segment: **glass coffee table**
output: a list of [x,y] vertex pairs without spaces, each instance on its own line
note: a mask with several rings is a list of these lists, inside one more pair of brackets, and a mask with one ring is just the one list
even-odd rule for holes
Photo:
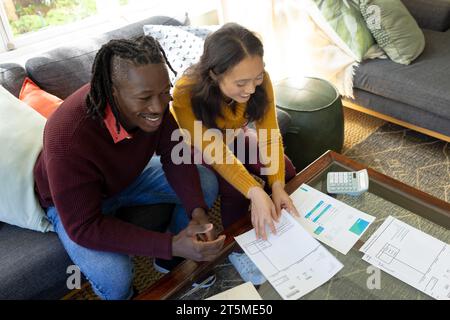
[[[369,277],[373,276],[374,269],[362,259],[363,253],[358,250],[363,244],[382,223],[390,215],[415,227],[446,243],[450,243],[450,204],[368,168],[370,182],[368,191],[357,197],[338,194],[335,198],[359,210],[376,217],[376,219],[348,254],[344,255],[329,247],[324,245],[345,267],[330,280],[301,299],[365,299],[369,300],[378,299],[432,299],[427,295],[380,270],[379,285],[374,287],[368,285]],[[245,217],[223,232],[228,235],[223,250],[217,259],[211,262],[198,263],[193,261],[186,261],[164,277],[136,298],[140,300],[155,299],[204,299],[225,290],[243,283],[239,275],[229,263],[227,256],[237,245],[234,240],[235,236],[252,229],[249,217]],[[366,167],[344,156],[329,150],[301,172],[291,181],[286,185],[286,190],[291,193],[304,183],[326,193],[326,176],[329,171],[357,171]],[[225,267],[228,271],[225,285],[219,278],[215,285],[207,289],[200,289],[195,292],[191,292],[191,284],[213,268],[216,273]],[[268,281],[257,288],[262,298],[272,300],[281,298]]]

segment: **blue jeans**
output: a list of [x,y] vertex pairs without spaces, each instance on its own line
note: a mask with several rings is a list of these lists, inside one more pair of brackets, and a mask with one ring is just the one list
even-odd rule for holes
[[[132,260],[129,255],[94,250],[83,247],[72,241],[68,236],[62,224],[56,208],[51,206],[47,211],[47,215],[64,247],[70,257],[89,281],[95,293],[103,299],[113,300],[128,299],[133,295],[132,282],[134,273]],[[177,233],[187,226],[189,219],[179,199],[167,181],[159,157],[153,156],[149,164],[140,176],[128,187],[117,195],[103,202],[102,209],[105,215],[121,207],[162,203],[172,203],[176,204],[169,229],[173,233]],[[203,192],[206,204],[211,207],[217,197],[218,189],[217,179],[212,171],[200,165],[198,167]]]

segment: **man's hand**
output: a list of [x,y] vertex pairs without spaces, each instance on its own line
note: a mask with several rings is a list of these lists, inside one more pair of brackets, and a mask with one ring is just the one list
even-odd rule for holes
[[[203,208],[195,208],[192,212],[192,223],[200,225],[208,224],[211,223],[209,217]],[[198,234],[198,236],[199,240],[206,241],[211,241],[217,239],[217,234],[216,229],[213,225],[213,228],[209,231],[203,234]]]
[[272,185],[272,200],[275,206],[277,219],[279,218],[281,214],[281,210],[284,209],[288,211],[291,215],[295,216],[300,217],[300,216],[293,202],[282,186],[281,182],[277,181]]
[[266,232],[265,225],[268,224],[273,234],[276,234],[276,230],[274,220],[278,220],[276,213],[275,207],[272,201],[265,191],[260,187],[253,187],[248,191],[248,196],[251,201],[251,218],[252,224],[255,229],[257,239],[258,238],[262,238],[263,240],[267,240],[267,236]]
[[225,235],[221,235],[216,239],[212,241],[202,241],[197,239],[197,234],[204,234],[209,232],[213,229],[213,225],[209,223],[207,224],[196,224],[195,222],[191,222],[186,229],[183,230],[172,239],[172,255],[182,257],[196,261],[211,261],[216,258],[223,246],[224,245]]

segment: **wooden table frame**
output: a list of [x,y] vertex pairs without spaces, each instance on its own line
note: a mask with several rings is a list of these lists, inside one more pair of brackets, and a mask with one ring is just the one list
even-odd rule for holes
[[[393,190],[391,199],[389,195],[384,197],[386,200],[394,200],[394,197],[400,193],[404,196],[400,202],[396,198],[394,202],[407,209],[413,205],[417,212],[423,211],[419,208],[428,208],[432,207],[434,213],[426,218],[450,230],[450,204],[432,196],[364,166],[344,156],[332,151],[328,151],[303,170],[293,179],[286,186],[286,191],[290,194],[302,184],[307,183],[320,175],[327,170],[332,163],[337,163],[350,171],[355,171],[367,168],[370,180],[376,183],[371,185],[371,192],[376,193],[376,188],[384,187],[384,189]],[[188,286],[197,278],[213,268],[217,261],[224,259],[232,250],[235,245],[234,237],[247,231],[251,228],[251,224],[249,215],[234,223],[231,227],[224,231],[226,238],[224,246],[220,254],[215,261],[209,262],[196,262],[188,260],[178,266],[171,272],[165,275],[136,298],[138,300],[156,300],[169,299]]]

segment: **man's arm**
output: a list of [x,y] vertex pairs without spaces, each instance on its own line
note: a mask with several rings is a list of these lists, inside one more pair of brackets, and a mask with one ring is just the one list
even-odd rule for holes
[[53,200],[61,219],[62,224],[71,240],[84,247],[97,250],[137,255],[158,257],[168,259],[172,258],[172,235],[168,233],[160,233],[149,231],[111,216],[104,215],[101,211],[102,196],[101,189],[101,176],[88,161],[79,157],[71,156],[70,157],[54,158],[50,159],[47,165],[49,182]]

